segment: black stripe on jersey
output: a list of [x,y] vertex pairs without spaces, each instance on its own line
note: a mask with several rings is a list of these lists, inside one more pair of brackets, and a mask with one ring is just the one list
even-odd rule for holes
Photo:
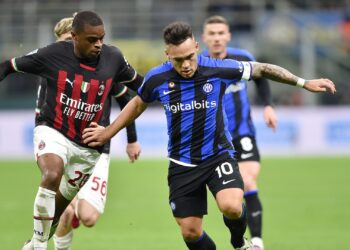
[[[225,124],[223,120],[223,98],[226,89],[225,84],[221,84],[219,98],[220,101],[218,105],[218,109],[216,115],[216,124],[217,124],[216,128],[214,141],[213,146],[213,151],[215,155],[216,155],[219,149],[219,145],[225,145],[224,147],[231,144],[227,139],[226,135],[222,136],[220,135],[225,134],[225,127],[224,129]],[[219,137],[223,139],[223,141],[219,141]],[[219,127],[218,124],[222,124],[223,125]]]
[[231,93],[234,102],[235,114],[235,121],[237,121],[237,123],[233,131],[232,137],[234,138],[238,135],[240,126],[242,119],[242,103],[240,93],[240,91],[233,93]]
[[[193,125],[192,138],[190,155],[193,162],[192,163],[196,164],[196,161],[200,162],[202,159],[202,147],[204,139],[204,130],[205,126],[206,116],[207,109],[201,108],[203,109],[194,109]],[[195,102],[200,103],[205,102],[207,99],[207,95],[203,93],[202,89],[203,88],[195,84],[194,88],[195,92],[195,99],[194,97]],[[196,131],[201,131],[198,133],[194,133],[194,129],[196,126]]]
[[[171,127],[173,128],[172,132],[170,136],[170,139],[172,147],[171,156],[176,160],[180,160],[180,156],[181,136],[181,113],[183,112],[175,112],[177,113],[172,113],[171,118]],[[180,101],[181,103],[181,84],[176,82],[175,81],[175,86],[170,90],[175,90],[175,91],[169,94],[169,104],[170,106],[174,105],[176,106]]]
[[250,61],[252,60],[248,57],[244,55],[235,55],[229,54],[225,57],[228,59],[233,59],[239,61]]

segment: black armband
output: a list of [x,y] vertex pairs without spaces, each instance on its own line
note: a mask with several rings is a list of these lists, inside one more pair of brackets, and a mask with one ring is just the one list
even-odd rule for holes
[[15,71],[12,66],[11,62],[8,60],[3,62],[0,65],[0,81],[1,81],[9,74],[15,72]]

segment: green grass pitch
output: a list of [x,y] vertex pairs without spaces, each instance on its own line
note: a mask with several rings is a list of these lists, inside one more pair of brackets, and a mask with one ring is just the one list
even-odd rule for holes
[[[263,168],[259,179],[260,195],[263,202],[264,213],[263,234],[267,250],[308,250],[349,249],[348,238],[350,234],[350,186],[349,182],[350,170],[350,157],[320,158],[264,158],[262,162]],[[167,168],[167,160],[145,160],[141,158],[136,164],[129,164],[125,161],[111,161],[107,203],[105,213],[94,228],[87,228],[81,227],[74,232],[73,250],[177,250],[186,249],[168,205]],[[33,203],[40,179],[39,171],[34,161],[0,161],[1,178],[0,187],[1,192],[0,221],[1,249],[8,250],[16,250],[21,249],[23,242],[31,237],[32,225],[32,211]],[[213,200],[210,194],[209,199],[209,213],[204,220],[204,227],[207,232],[216,242],[218,250],[230,250],[229,236]],[[53,249],[51,241],[49,249]]]

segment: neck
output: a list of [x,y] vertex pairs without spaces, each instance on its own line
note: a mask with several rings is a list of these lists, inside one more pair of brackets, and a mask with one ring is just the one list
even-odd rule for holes
[[216,53],[209,52],[210,57],[222,59],[226,58],[227,54],[226,49],[225,51]]

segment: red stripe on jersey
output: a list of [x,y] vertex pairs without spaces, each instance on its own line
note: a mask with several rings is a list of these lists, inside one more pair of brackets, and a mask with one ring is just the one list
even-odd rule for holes
[[87,70],[91,71],[95,71],[97,69],[83,64],[81,63],[80,62],[80,67],[81,67]]
[[[82,80],[83,82],[83,76],[81,75],[75,74],[75,77],[73,87],[72,94],[71,98],[76,101],[79,102],[81,90]],[[75,121],[75,116],[78,110],[78,106],[72,113],[70,112],[69,111],[68,120],[68,131],[67,136],[72,139],[76,136]]]
[[60,70],[58,74],[57,90],[56,101],[55,114],[54,125],[53,125],[55,129],[61,129],[63,121],[62,118],[62,104],[60,100],[62,94],[64,93],[66,84],[67,72]]
[[[94,104],[96,99],[96,98],[99,88],[100,85],[98,80],[92,79],[90,81],[90,88],[88,92],[88,98],[87,103],[90,104]],[[82,131],[86,128],[88,120],[83,120],[81,124],[81,133],[82,135]]]
[[[101,103],[105,103],[105,101],[109,93],[112,81],[112,78],[111,78],[107,80],[106,79],[106,84],[105,89],[103,95],[101,99]],[[94,122],[98,122],[103,112],[103,110],[100,110],[96,115],[94,119],[93,120]]]

